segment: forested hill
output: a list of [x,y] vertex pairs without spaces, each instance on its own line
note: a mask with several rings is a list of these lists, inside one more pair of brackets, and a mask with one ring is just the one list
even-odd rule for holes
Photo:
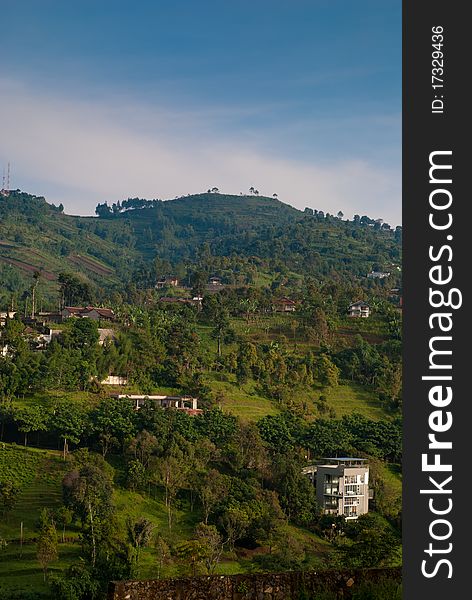
[[283,271],[316,277],[332,276],[363,277],[372,269],[391,269],[400,263],[401,231],[366,216],[357,216],[351,221],[311,209],[298,210],[273,198],[257,196],[235,196],[213,193],[197,194],[168,201],[132,199],[110,205],[98,204],[96,217],[79,217],[64,214],[63,207],[48,204],[44,198],[13,190],[8,196],[0,198],[0,273],[4,292],[20,292],[29,288],[34,271],[42,270],[43,280],[53,282],[61,271],[69,271],[77,273],[92,284],[104,287],[116,287],[135,278],[134,273],[147,271],[148,279],[163,273],[154,272],[157,258],[166,265],[168,270],[205,261],[208,268],[212,258],[226,257],[226,268],[232,269],[238,261],[252,262],[267,272]]

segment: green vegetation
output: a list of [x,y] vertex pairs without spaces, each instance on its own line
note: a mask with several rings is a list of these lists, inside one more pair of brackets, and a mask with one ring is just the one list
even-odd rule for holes
[[[38,305],[53,308],[59,273],[77,274],[82,282],[91,286],[95,297],[102,300],[111,295],[128,300],[137,288],[153,285],[158,277],[173,271],[189,285],[197,265],[204,260],[213,272],[223,276],[225,283],[233,285],[278,286],[290,280],[296,283],[309,276],[317,279],[362,278],[375,267],[393,271],[387,285],[394,288],[399,282],[401,227],[394,231],[385,224],[381,225],[365,216],[348,221],[314,210],[302,212],[274,199],[255,196],[229,196],[213,193],[199,194],[170,201],[145,201],[136,199],[117,204],[115,209],[98,211],[99,218],[70,216],[63,213],[63,208],[48,204],[44,198],[20,192],[12,192],[0,202],[0,275],[3,284],[0,299],[5,305],[10,304],[12,293],[20,305],[25,290],[31,291],[33,273],[39,272]],[[369,288],[382,292],[386,282],[368,281]],[[132,204],[122,210],[126,202]]]
[[[71,217],[39,198],[14,191],[0,205],[0,272],[6,276],[0,299],[17,310],[14,318],[4,317],[0,333],[0,542],[0,592],[8,597],[100,599],[110,579],[165,577],[209,573],[242,573],[349,566],[399,565],[400,561],[401,493],[401,316],[393,287],[400,287],[400,232],[363,217],[350,222],[314,211],[300,212],[271,198],[202,194],[168,202],[133,199],[97,209],[98,218]],[[374,494],[372,513],[354,523],[320,514],[313,486],[301,471],[308,461],[338,454],[368,457]],[[198,397],[199,412],[160,408],[148,399],[139,409],[116,393],[163,394]],[[113,308],[113,321],[71,317],[56,325],[57,315],[37,316],[45,308],[94,304]],[[361,299],[370,302],[372,317],[352,320],[345,315],[350,302]],[[392,270],[388,283],[365,278],[373,267]],[[175,274],[180,284],[154,288],[158,279]],[[109,376],[120,376],[127,385],[108,386],[102,383]],[[58,330],[47,342],[42,341],[51,328]],[[104,328],[111,330],[108,339],[99,341]]]

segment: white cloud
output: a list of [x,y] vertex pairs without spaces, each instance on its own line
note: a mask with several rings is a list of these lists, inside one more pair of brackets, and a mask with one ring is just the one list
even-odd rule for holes
[[12,161],[14,177],[13,184],[32,193],[45,195],[49,201],[64,204],[68,213],[92,214],[96,203],[106,201],[111,202],[128,197],[167,198],[198,192],[216,186],[223,192],[239,194],[254,185],[262,194],[271,195],[276,192],[280,199],[302,209],[307,206],[334,213],[341,209],[347,217],[357,213],[383,218],[394,225],[400,221],[401,182],[397,172],[379,167],[362,160],[346,160],[320,165],[275,155],[272,148],[265,152],[261,143],[245,143],[240,136],[219,133],[208,111],[185,113],[162,107],[155,108],[120,98],[91,102],[45,94],[13,82],[0,81],[0,161]]

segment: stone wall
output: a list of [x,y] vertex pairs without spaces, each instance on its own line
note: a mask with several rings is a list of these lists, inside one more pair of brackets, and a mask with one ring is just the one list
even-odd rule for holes
[[324,591],[338,592],[339,598],[347,599],[351,597],[353,590],[363,582],[377,582],[386,580],[401,581],[401,569],[374,569],[368,570],[291,572],[275,574],[265,574],[197,577],[192,578],[110,582],[107,600],[299,600],[304,597],[309,599],[311,594]]

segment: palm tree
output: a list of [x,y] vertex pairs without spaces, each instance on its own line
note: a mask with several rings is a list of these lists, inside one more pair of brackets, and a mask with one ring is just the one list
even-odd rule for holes
[[255,188],[251,186],[249,189],[249,192],[252,194],[256,193],[255,192]]

